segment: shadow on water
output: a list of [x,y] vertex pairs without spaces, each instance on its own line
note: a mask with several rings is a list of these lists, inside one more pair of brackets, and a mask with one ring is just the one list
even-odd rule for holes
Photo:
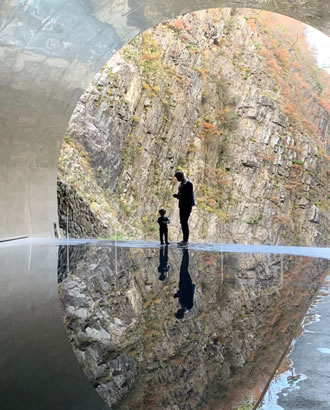
[[87,246],[68,247],[58,253],[64,262],[59,262],[60,295],[68,333],[78,360],[92,384],[111,408],[126,409],[236,409],[243,403],[251,405],[256,402],[275,371],[280,359],[293,338],[299,333],[301,321],[324,277],[329,261],[308,257],[269,254],[227,253],[169,248],[127,248]]

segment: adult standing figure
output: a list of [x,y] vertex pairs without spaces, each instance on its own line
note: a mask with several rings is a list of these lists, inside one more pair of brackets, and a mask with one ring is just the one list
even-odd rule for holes
[[179,206],[180,218],[181,228],[182,226],[183,240],[177,243],[180,245],[187,245],[189,240],[189,229],[188,220],[191,214],[192,208],[195,204],[194,199],[193,186],[192,182],[187,179],[182,171],[176,171],[175,176],[178,182],[180,182],[178,189],[178,193],[172,196],[179,200],[178,204]]
[[175,317],[178,319],[183,319],[185,313],[192,309],[194,296],[195,286],[192,281],[190,274],[188,270],[189,266],[189,256],[188,249],[184,248],[182,258],[180,269],[179,290],[172,296],[175,298],[179,298],[179,302],[182,307],[176,312]]

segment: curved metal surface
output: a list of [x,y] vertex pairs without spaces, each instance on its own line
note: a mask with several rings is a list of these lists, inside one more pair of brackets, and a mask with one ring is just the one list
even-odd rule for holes
[[305,2],[298,0],[170,0],[124,0],[1,0],[0,5],[0,239],[24,235],[52,237],[57,218],[56,183],[58,157],[63,136],[69,119],[79,97],[99,68],[125,43],[144,30],[164,20],[182,13],[213,7],[248,7],[280,12],[304,21],[325,32],[330,34],[330,0],[316,0]]
[[58,299],[57,270],[57,247],[41,247],[28,244],[15,247],[0,245],[0,325],[1,329],[0,338],[0,408],[4,410],[43,410],[47,409],[58,410],[106,410],[108,406],[101,399],[90,384],[80,368],[74,355],[63,324],[63,318]]

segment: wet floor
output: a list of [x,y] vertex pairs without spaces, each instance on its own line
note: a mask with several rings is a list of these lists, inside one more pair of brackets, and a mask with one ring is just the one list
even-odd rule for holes
[[[101,409],[105,408],[130,409],[234,409],[256,403],[279,365],[279,361],[292,341],[301,333],[301,322],[326,274],[328,260],[309,255],[329,255],[324,249],[306,248],[307,256],[296,256],[302,249],[279,248],[273,247],[268,254],[264,247],[251,249],[239,245],[210,245],[192,245],[182,250],[173,245],[162,249],[154,243],[116,243],[93,241],[72,241],[66,246],[60,241],[24,241],[0,247],[1,267],[1,360],[0,409]],[[328,357],[328,343],[317,344],[316,354]],[[291,383],[304,383],[303,377],[291,372]],[[286,399],[286,391],[278,389],[279,405]]]
[[8,246],[3,243],[0,247],[0,397],[0,410],[38,410],[53,409],[88,410],[92,409],[99,410],[108,408],[96,393],[86,378],[77,362],[63,324],[63,318],[58,296],[57,271],[58,250],[56,246],[39,247],[26,242],[22,245],[17,244]]
[[330,295],[330,276],[328,276],[318,291],[318,295],[313,302],[306,315],[302,324],[302,334],[291,343],[288,356],[282,361],[287,364],[279,368],[275,376],[268,389],[261,408],[264,410],[286,409],[290,410],[307,409],[313,409],[328,410],[330,401]]

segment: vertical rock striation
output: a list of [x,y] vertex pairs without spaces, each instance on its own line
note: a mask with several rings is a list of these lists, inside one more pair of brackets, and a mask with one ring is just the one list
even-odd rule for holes
[[195,286],[192,309],[180,321],[174,317],[180,303],[173,296],[178,290],[182,256],[180,251],[169,249],[168,258],[169,272],[165,280],[159,280],[160,249],[97,248],[89,246],[83,249],[80,259],[71,253],[70,267],[65,278],[60,270],[60,294],[68,333],[78,359],[96,389],[113,409],[237,409],[243,401],[257,399],[291,340],[299,334],[301,321],[326,271],[327,261],[276,255],[225,254],[189,251],[189,273]]
[[170,238],[175,240],[179,231],[177,205],[171,194],[177,190],[171,176],[178,167],[183,168],[195,186],[197,204],[191,216],[192,239],[199,240],[275,244],[291,244],[315,246],[329,246],[329,132],[329,113],[323,97],[322,80],[306,50],[294,44],[293,23],[282,17],[282,34],[275,28],[280,26],[265,13],[246,10],[224,9],[203,11],[179,17],[147,31],[117,53],[97,76],[80,101],[74,113],[63,145],[59,166],[59,177],[93,205],[92,210],[108,229],[106,236],[116,231],[129,237],[142,238],[155,238],[157,210],[161,207],[167,208],[172,224]]

